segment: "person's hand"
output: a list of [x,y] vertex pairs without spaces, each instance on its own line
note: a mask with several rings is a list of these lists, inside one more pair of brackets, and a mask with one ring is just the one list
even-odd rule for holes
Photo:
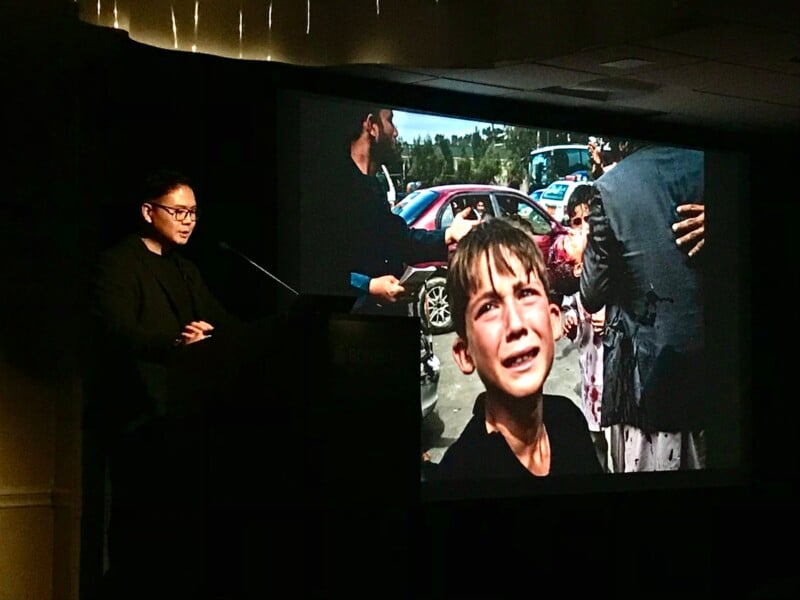
[[562,324],[562,329],[563,335],[567,337],[573,341],[577,331],[578,318],[574,311],[570,311],[565,314]]
[[587,244],[588,236],[588,225],[587,227],[573,228],[569,228],[568,232],[568,236],[565,241],[565,249],[570,256],[572,258],[577,261],[581,261]]
[[214,328],[212,325],[204,321],[192,321],[184,327],[180,337],[182,345],[188,345],[209,338]]
[[370,295],[374,296],[386,302],[395,303],[397,299],[406,289],[399,283],[398,278],[392,275],[386,275],[379,277],[371,278],[369,284],[369,291]]
[[590,172],[593,179],[597,179],[603,174],[604,170],[602,164],[602,151],[599,142],[594,142],[590,141],[587,146],[590,159]]
[[596,312],[591,315],[591,322],[593,331],[598,334],[602,334],[604,330],[606,317],[606,311],[605,306]]
[[481,222],[478,220],[466,218],[473,210],[470,206],[456,214],[450,226],[445,231],[445,244],[449,245],[458,241],[462,238]]
[[676,210],[679,215],[688,215],[684,219],[679,221],[672,225],[672,229],[678,236],[676,240],[677,245],[684,248],[688,248],[688,256],[693,256],[704,246],[704,231],[705,209],[703,204],[687,204],[679,205]]

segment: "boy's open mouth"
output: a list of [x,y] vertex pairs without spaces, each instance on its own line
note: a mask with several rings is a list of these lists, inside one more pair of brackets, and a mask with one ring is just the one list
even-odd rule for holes
[[532,348],[513,355],[503,360],[502,365],[506,368],[514,368],[533,360],[538,355],[538,348]]

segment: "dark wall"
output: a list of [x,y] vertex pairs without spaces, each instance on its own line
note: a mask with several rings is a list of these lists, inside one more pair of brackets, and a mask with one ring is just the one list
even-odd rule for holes
[[10,293],[4,295],[0,320],[4,352],[9,360],[27,370],[53,375],[53,367],[66,370],[81,334],[87,274],[95,253],[132,229],[139,217],[132,193],[138,178],[151,168],[169,166],[185,171],[193,180],[203,216],[185,252],[199,263],[211,287],[230,309],[248,319],[273,312],[282,292],[272,281],[237,256],[218,247],[222,240],[267,268],[274,268],[276,253],[276,195],[274,189],[274,95],[269,73],[256,85],[247,66],[231,64],[205,56],[188,57],[139,46],[119,32],[92,27],[66,18],[45,20],[18,38],[27,51],[4,54],[7,79],[2,106],[4,190],[2,194],[3,271]]
[[[2,103],[2,212],[0,349],[8,362],[35,378],[56,377],[74,370],[80,349],[86,274],[95,252],[124,231],[130,181],[145,168],[166,163],[182,168],[195,178],[198,200],[205,213],[188,250],[224,302],[244,316],[268,314],[283,302],[282,290],[256,270],[217,247],[223,239],[269,269],[279,264],[278,200],[276,190],[275,90],[288,87],[375,100],[392,99],[395,105],[481,118],[503,114],[513,123],[612,133],[650,140],[739,150],[747,153],[752,167],[744,178],[752,186],[735,227],[742,247],[725,246],[727,252],[741,252],[742,283],[735,311],[720,297],[717,319],[741,330],[746,352],[736,366],[751,419],[751,470],[742,484],[698,489],[564,495],[540,498],[446,503],[414,508],[406,518],[382,520],[378,510],[347,523],[357,528],[383,523],[387,530],[375,550],[412,531],[404,566],[417,586],[448,596],[467,591],[489,592],[487,571],[503,580],[541,585],[541,578],[566,588],[601,590],[621,586],[647,591],[700,589],[714,593],[738,577],[745,593],[794,572],[781,540],[797,524],[796,409],[790,349],[781,341],[792,332],[792,297],[782,284],[791,281],[796,253],[790,209],[784,212],[784,183],[776,178],[776,156],[795,156],[790,138],[661,126],[592,111],[568,111],[439,92],[337,77],[329,73],[160,51],[130,42],[122,33],[83,26],[65,17],[20,30],[20,47],[39,48],[35,53],[3,52],[8,83]],[[347,573],[359,576],[358,568],[331,557]]]

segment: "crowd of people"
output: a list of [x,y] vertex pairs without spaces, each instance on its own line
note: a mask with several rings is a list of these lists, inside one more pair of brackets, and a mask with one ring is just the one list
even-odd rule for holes
[[[486,390],[475,402],[473,417],[457,441],[446,450],[437,472],[443,478],[531,477],[566,472],[628,472],[706,468],[705,430],[712,421],[705,387],[702,271],[698,253],[704,244],[703,153],[679,148],[647,146],[592,137],[589,142],[593,183],[580,189],[568,202],[569,232],[555,241],[547,257],[538,257],[538,247],[502,235],[502,218],[484,223],[458,246],[449,264],[448,283],[457,335],[453,347],[454,360],[466,375],[476,370]],[[563,333],[579,347],[581,425],[570,436],[562,435],[566,403],[542,392],[553,361],[553,344]],[[573,453],[594,447],[593,460],[579,461]],[[537,256],[534,262],[525,262],[518,248]],[[551,329],[541,324],[548,313],[552,318]],[[528,387],[513,388],[517,381],[527,381]],[[482,336],[487,329],[495,331],[492,338]]]

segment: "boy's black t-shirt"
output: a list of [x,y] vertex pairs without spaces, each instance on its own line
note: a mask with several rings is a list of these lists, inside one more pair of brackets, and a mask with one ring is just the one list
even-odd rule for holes
[[[527,470],[518,459],[499,432],[487,432],[485,425],[484,400],[485,393],[481,393],[476,399],[472,417],[456,442],[448,449],[436,470],[436,479],[524,479],[539,478]],[[602,473],[584,416],[575,404],[565,396],[543,395],[543,415],[550,443],[551,459],[549,476],[595,474]]]

